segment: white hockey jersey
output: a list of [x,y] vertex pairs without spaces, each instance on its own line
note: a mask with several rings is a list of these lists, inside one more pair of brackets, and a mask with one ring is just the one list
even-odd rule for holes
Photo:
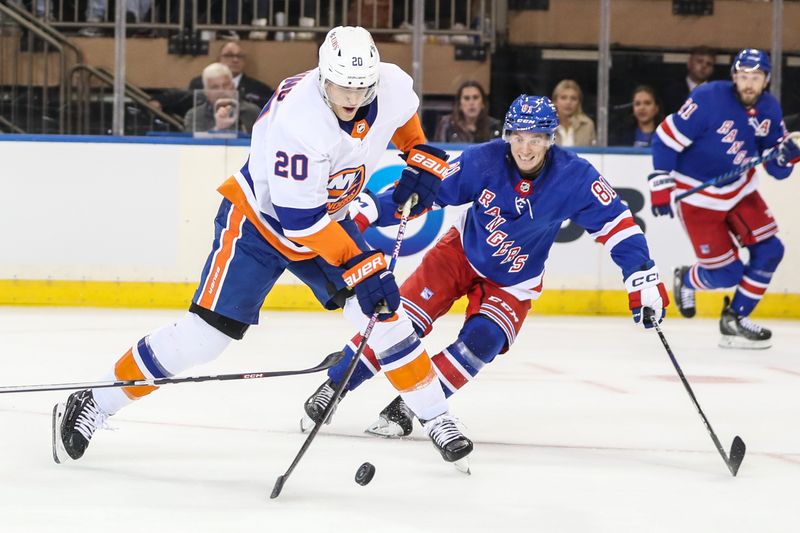
[[262,111],[253,128],[249,158],[242,168],[219,188],[220,192],[244,212],[269,243],[289,259],[298,260],[320,255],[330,263],[338,265],[359,253],[357,246],[336,222],[345,218],[348,212],[347,206],[361,191],[391,140],[403,151],[426,141],[416,114],[419,101],[412,88],[412,79],[396,65],[381,62],[377,95],[373,102],[361,109],[353,121],[345,122],[338,119],[322,98],[316,69],[288,78],[282,82]]

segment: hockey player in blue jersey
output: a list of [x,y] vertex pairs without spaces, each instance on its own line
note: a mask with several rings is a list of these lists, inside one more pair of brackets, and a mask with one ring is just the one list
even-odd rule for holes
[[[435,199],[438,207],[473,203],[457,227],[451,228],[425,256],[420,265],[401,287],[402,305],[420,336],[428,335],[436,319],[448,311],[456,300],[466,294],[469,302],[465,322],[455,341],[431,358],[443,389],[448,397],[474,378],[485,365],[512,346],[532,304],[542,291],[546,259],[563,222],[569,219],[585,228],[591,237],[605,246],[622,273],[634,321],[652,328],[652,322],[642,319],[643,307],[652,308],[659,323],[670,300],[649,252],[645,236],[616,192],[588,161],[553,144],[558,121],[557,112],[548,98],[522,95],[513,102],[505,116],[503,138],[468,148],[452,163]],[[384,436],[402,436],[412,432],[412,414],[399,396],[382,411],[379,420],[367,431]],[[396,223],[390,190],[374,197],[362,195],[361,210],[354,218],[362,228],[375,221],[380,226]],[[345,349],[346,358],[328,372],[329,380],[306,401],[305,414],[316,421],[329,400],[321,392],[339,382],[361,339],[356,335]],[[380,370],[378,355],[366,348],[346,389],[351,391]],[[383,370],[392,369],[384,361]]]
[[[673,216],[671,196],[674,191],[685,191],[745,164],[752,158],[779,151],[778,157],[764,165],[766,171],[776,179],[788,178],[794,164],[800,161],[800,149],[787,135],[779,102],[765,90],[769,82],[771,67],[768,54],[758,49],[745,49],[737,54],[731,68],[732,81],[709,82],[695,89],[680,110],[670,115],[658,126],[652,147],[654,172],[648,176],[653,214]],[[735,287],[733,298],[725,297],[719,325],[721,333],[720,347],[767,348],[771,345],[771,331],[748,318],[764,294],[783,256],[784,247],[777,235],[778,225],[757,189],[758,183],[754,168],[716,186],[710,186],[685,198],[675,208],[691,241],[697,260],[696,264],[675,268],[674,295],[681,314],[688,319],[695,315],[695,290]],[[748,248],[749,260],[745,264],[739,256],[739,246]]]

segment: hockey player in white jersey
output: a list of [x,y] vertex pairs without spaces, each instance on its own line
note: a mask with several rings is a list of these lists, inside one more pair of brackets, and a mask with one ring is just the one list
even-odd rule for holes
[[[139,339],[111,368],[107,379],[130,380],[170,377],[218,357],[233,339],[240,340],[250,325],[256,324],[265,298],[282,272],[289,270],[310,287],[319,301],[328,309],[343,307],[345,316],[361,331],[376,308],[384,310],[374,329],[374,347],[394,364],[397,387],[406,402],[429,424],[432,441],[447,460],[456,461],[470,452],[473,444],[455,427],[429,359],[400,304],[399,290],[382,253],[369,248],[348,213],[348,204],[357,197],[390,141],[408,156],[408,165],[419,167],[402,178],[402,192],[395,197],[396,207],[418,197],[412,215],[431,206],[447,163],[444,151],[425,145],[411,78],[395,65],[381,62],[371,35],[360,27],[337,27],[330,31],[320,49],[318,68],[283,80],[261,113],[253,129],[249,158],[241,169],[218,188],[224,197],[215,221],[215,238],[189,311],[184,317]],[[112,414],[158,388],[149,386],[81,390],[53,408],[53,455],[57,463],[82,457],[96,429]]]

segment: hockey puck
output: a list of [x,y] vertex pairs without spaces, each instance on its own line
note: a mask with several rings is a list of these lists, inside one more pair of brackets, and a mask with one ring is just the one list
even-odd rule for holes
[[375,472],[375,466],[368,462],[364,462],[358,469],[355,475],[355,481],[360,485],[364,486],[370,483],[374,476]]

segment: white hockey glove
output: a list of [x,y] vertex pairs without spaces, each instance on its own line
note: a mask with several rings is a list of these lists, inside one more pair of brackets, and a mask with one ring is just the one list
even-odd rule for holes
[[659,270],[651,259],[641,267],[639,271],[632,273],[625,281],[625,286],[628,293],[629,305],[635,323],[643,322],[645,328],[652,328],[653,324],[648,320],[642,320],[642,308],[647,307],[654,311],[656,320],[660,324],[665,315],[665,309],[669,304],[668,292],[660,278]]

